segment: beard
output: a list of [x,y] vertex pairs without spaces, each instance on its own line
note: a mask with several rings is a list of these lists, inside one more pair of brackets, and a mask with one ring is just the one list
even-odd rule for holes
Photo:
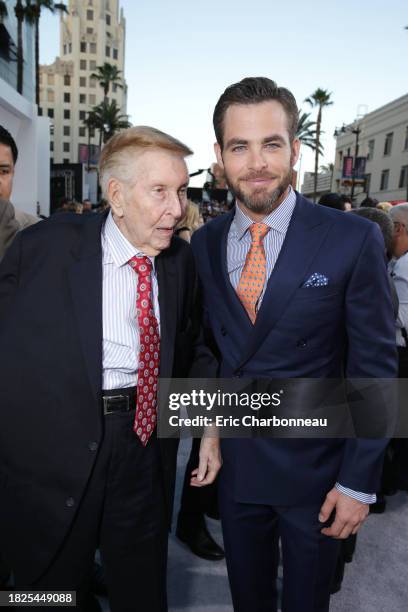
[[275,189],[269,192],[263,187],[254,190],[250,193],[245,193],[239,185],[239,181],[244,181],[256,179],[271,179],[276,177],[268,172],[257,173],[253,172],[234,182],[230,178],[224,167],[225,176],[230,190],[236,199],[240,201],[247,209],[255,213],[267,215],[273,211],[280,203],[280,199],[292,182],[293,171],[290,166]]

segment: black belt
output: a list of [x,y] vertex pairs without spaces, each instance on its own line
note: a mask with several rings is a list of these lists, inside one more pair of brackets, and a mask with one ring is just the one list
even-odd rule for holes
[[118,412],[125,412],[132,411],[135,407],[137,391],[137,386],[120,389],[102,391],[102,396],[103,414],[106,415]]

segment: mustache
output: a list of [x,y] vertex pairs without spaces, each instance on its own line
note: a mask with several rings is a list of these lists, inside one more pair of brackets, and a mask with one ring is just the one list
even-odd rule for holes
[[243,176],[240,180],[255,180],[262,179],[260,180],[269,179],[273,179],[278,178],[274,175],[269,173],[262,172],[258,173],[253,172]]

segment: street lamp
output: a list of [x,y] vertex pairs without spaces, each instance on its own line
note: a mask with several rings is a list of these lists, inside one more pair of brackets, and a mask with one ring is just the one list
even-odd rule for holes
[[356,172],[356,165],[359,149],[359,137],[362,131],[358,123],[355,125],[347,126],[344,124],[340,129],[336,128],[334,132],[334,137],[338,137],[341,134],[350,133],[354,134],[356,138],[355,141],[355,154],[353,162],[352,171],[352,181],[351,194],[350,196],[353,201],[354,195],[355,184]]

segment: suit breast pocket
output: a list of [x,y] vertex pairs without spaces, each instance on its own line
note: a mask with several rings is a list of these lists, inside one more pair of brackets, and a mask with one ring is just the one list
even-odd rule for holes
[[325,285],[327,286],[315,287],[301,287],[297,289],[293,297],[296,300],[316,300],[332,298],[334,299],[338,298],[341,294],[340,287],[335,285]]

